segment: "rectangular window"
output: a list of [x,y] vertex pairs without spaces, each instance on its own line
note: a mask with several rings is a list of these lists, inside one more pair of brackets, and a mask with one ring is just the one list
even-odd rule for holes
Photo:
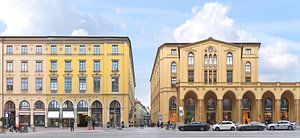
[[171,77],[171,87],[176,87],[176,83],[177,81],[176,77]]
[[64,88],[65,86],[65,92],[71,92],[72,90],[72,78],[68,77],[66,77],[65,80],[64,85],[65,83]]
[[212,82],[212,72],[213,71],[209,70],[209,82]]
[[112,71],[114,72],[118,71],[118,61],[112,61]]
[[71,65],[71,61],[65,61],[65,71],[71,71],[72,70]]
[[112,77],[111,84],[112,82],[112,92],[119,92],[119,78],[117,77]]
[[6,81],[6,89],[9,90],[13,90],[13,79],[11,78],[7,78]]
[[112,45],[112,54],[118,54],[118,45]]
[[41,91],[43,88],[43,84],[42,86],[43,82],[42,84],[42,78],[36,78],[36,89],[37,91]]
[[85,45],[80,45],[80,49],[79,54],[85,54]]
[[36,54],[42,54],[42,46],[41,45],[37,45],[36,48]]
[[100,71],[100,61],[94,61],[94,71]]
[[8,61],[6,65],[6,69],[7,68],[6,70],[9,72],[12,72],[13,70],[13,62],[12,61]]
[[42,72],[43,71],[42,62],[41,61],[37,61],[36,64],[36,72]]
[[177,55],[177,50],[175,49],[171,49],[171,55]]
[[22,45],[21,48],[21,54],[27,54],[28,52],[27,45]]
[[94,45],[94,53],[95,55],[99,55],[100,53],[100,46],[98,45]]
[[245,80],[245,82],[251,82],[251,77],[246,77]]
[[94,77],[93,84],[93,88],[94,92],[99,92],[100,91],[101,81],[100,77]]
[[28,71],[28,62],[26,61],[22,61],[21,64],[21,71],[24,72]]
[[8,45],[6,48],[6,53],[9,54],[13,54],[13,46],[12,45]]
[[65,45],[65,54],[72,54],[71,51],[72,53],[71,49],[71,45]]
[[55,45],[51,45],[51,54],[57,54],[57,46]]
[[80,78],[79,81],[79,89],[81,92],[86,91],[86,78]]
[[227,82],[233,82],[233,71],[231,70],[227,70]]
[[57,61],[51,61],[51,69],[50,67],[51,71],[57,71]]
[[188,73],[188,82],[194,82],[194,70],[189,70]]
[[86,71],[86,68],[85,61],[80,61],[80,66],[79,71]]
[[204,72],[204,82],[208,82],[207,79],[208,81],[208,76],[207,71],[206,69]]
[[50,90],[53,91],[57,91],[58,89],[58,85],[57,78],[51,78],[50,83]]
[[213,82],[217,82],[217,71],[215,69],[213,72]]
[[28,78],[22,78],[21,81],[21,91],[28,91]]
[[246,55],[250,55],[251,53],[251,49],[245,49],[245,53]]

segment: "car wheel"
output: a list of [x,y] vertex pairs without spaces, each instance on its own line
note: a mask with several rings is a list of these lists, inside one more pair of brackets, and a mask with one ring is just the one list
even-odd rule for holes
[[290,126],[289,125],[288,130],[292,130],[292,126]]
[[220,131],[219,127],[216,127],[215,129],[216,131]]
[[273,125],[272,127],[271,125],[270,130],[274,130],[275,129]]
[[200,131],[204,131],[205,130],[204,127],[200,127]]
[[184,128],[182,127],[178,130],[183,131],[184,131]]
[[231,131],[235,131],[235,128],[233,127],[231,127]]

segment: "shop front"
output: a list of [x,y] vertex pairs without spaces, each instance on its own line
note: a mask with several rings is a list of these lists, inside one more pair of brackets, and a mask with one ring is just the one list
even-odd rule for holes
[[117,101],[115,100],[110,103],[109,112],[110,127],[116,128],[114,127],[120,127],[121,125],[121,112],[120,107],[121,109],[120,103]]
[[48,126],[51,127],[59,127],[59,111],[48,111]]
[[264,120],[267,124],[272,123],[272,114],[273,116],[272,111],[272,107],[273,103],[272,105],[272,99],[268,98],[266,98],[264,102]]
[[29,127],[30,125],[30,112],[19,112],[19,126],[25,127],[25,126]]
[[45,113],[43,112],[35,112],[34,115],[33,120],[34,118],[34,126],[45,126]]
[[12,101],[8,101],[7,103],[6,101],[5,108],[5,115],[6,121],[2,122],[5,123],[2,125],[6,126],[7,123],[7,127],[15,126],[15,120],[16,114],[15,109],[15,105]]
[[243,98],[242,103],[243,108],[242,109],[242,122],[243,124],[247,124],[250,123],[251,119],[251,101],[248,97],[244,97],[246,98]]
[[64,128],[66,128],[70,127],[71,120],[74,119],[74,107],[72,102],[68,100],[64,102],[62,108],[63,113],[62,116],[63,119],[62,124]]
[[77,104],[77,126],[80,127],[87,127],[88,123],[85,118],[88,116],[88,103],[86,101],[82,100]]
[[92,117],[93,121],[95,122],[95,126],[101,126],[101,127],[103,126],[102,119],[102,104],[98,101],[94,101],[91,107]]

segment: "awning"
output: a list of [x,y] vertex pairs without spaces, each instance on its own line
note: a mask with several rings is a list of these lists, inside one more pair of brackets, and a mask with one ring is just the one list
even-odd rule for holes
[[59,118],[59,111],[48,111],[48,118]]
[[35,112],[32,114],[37,115],[45,115],[45,113],[43,112]]
[[63,118],[74,118],[74,112],[72,111],[63,111]]

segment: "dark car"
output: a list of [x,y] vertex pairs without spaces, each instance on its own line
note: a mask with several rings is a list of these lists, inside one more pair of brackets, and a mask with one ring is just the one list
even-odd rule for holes
[[247,130],[252,131],[258,130],[263,131],[264,130],[266,126],[264,124],[257,122],[250,122],[252,123],[239,125],[237,126],[237,130],[244,131],[249,131]]
[[206,131],[210,129],[210,125],[208,123],[202,122],[190,122],[192,123],[182,125],[177,128],[181,131]]

